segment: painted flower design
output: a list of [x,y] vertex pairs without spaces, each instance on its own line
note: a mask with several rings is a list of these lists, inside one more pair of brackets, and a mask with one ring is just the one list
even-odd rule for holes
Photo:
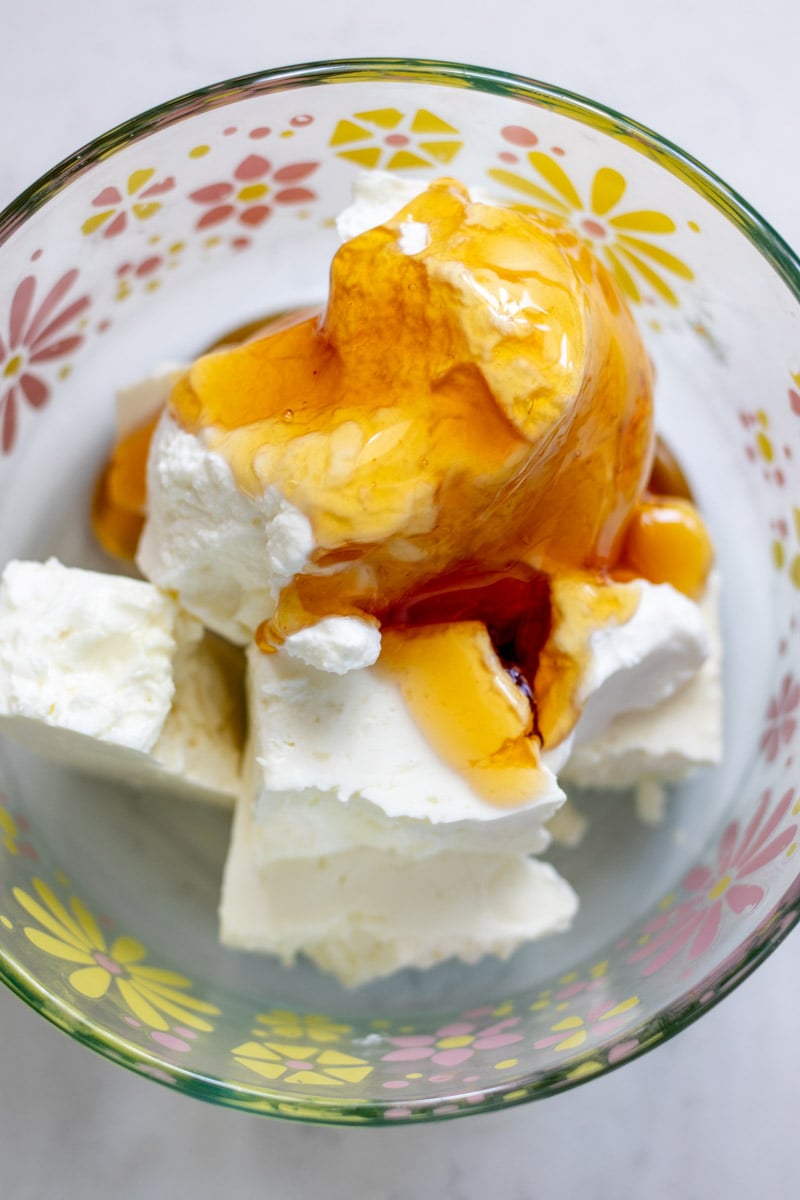
[[36,410],[46,404],[51,394],[50,384],[41,372],[48,364],[61,359],[76,351],[82,344],[84,335],[76,330],[76,323],[89,306],[90,300],[87,294],[64,304],[78,277],[78,269],[72,269],[62,276],[36,305],[37,280],[32,276],[26,276],[17,286],[11,304],[6,339],[0,333],[0,419],[2,423],[1,445],[4,453],[9,453],[15,444],[18,427],[20,403],[24,403]]
[[608,1035],[624,1026],[628,1021],[628,1014],[639,1005],[639,997],[632,995],[617,1003],[609,1004],[607,999],[591,1008],[585,1017],[578,1015],[571,1015],[561,1018],[551,1026],[549,1034],[533,1043],[536,1049],[543,1049],[553,1047],[560,1053],[580,1048],[590,1035],[602,1037]]
[[280,1080],[285,1083],[310,1085],[326,1087],[360,1083],[372,1072],[373,1068],[367,1060],[327,1047],[305,1043],[287,1043],[269,1040],[246,1042],[234,1048],[232,1054],[237,1063],[270,1080]]
[[257,1014],[255,1019],[260,1027],[253,1030],[254,1036],[293,1042],[309,1040],[322,1043],[335,1043],[351,1035],[352,1029],[350,1025],[335,1023],[327,1016],[310,1013],[302,1014],[287,1010],[273,1009],[268,1012]]
[[413,168],[426,168],[450,163],[464,145],[456,128],[429,110],[421,109],[407,115],[393,107],[355,113],[353,119],[339,119],[329,142],[339,157],[367,169],[381,168],[389,171]]
[[29,941],[44,953],[67,964],[69,984],[81,995],[94,1001],[111,994],[135,1020],[151,1029],[168,1033],[174,1020],[193,1031],[210,1032],[214,1028],[206,1018],[220,1013],[216,1007],[190,994],[191,982],[182,975],[146,964],[146,950],[139,942],[128,936],[117,937],[109,945],[97,921],[80,899],[74,896],[65,905],[43,880],[33,879],[31,893],[19,888],[14,889],[15,900],[37,924],[23,927]]
[[482,1029],[471,1021],[456,1021],[446,1025],[431,1035],[404,1035],[388,1038],[394,1049],[382,1056],[383,1061],[408,1063],[429,1060],[436,1065],[450,1067],[461,1065],[480,1051],[486,1050],[493,1051],[523,1041],[523,1035],[514,1029],[520,1022],[520,1017],[508,1017]]
[[4,807],[0,807],[0,844],[13,857],[21,854],[33,859],[37,857],[35,849],[28,841],[24,840],[24,834],[27,830],[27,823],[23,817],[16,818]]
[[172,176],[153,182],[155,168],[134,170],[128,177],[123,188],[113,185],[106,186],[91,202],[94,209],[98,210],[90,215],[82,224],[81,231],[86,237],[102,229],[103,238],[113,238],[126,230],[130,220],[144,221],[153,217],[163,207],[159,198],[175,187],[175,180]]
[[767,723],[758,746],[769,762],[774,762],[782,746],[786,746],[792,741],[797,727],[798,707],[800,703],[800,683],[789,673],[784,676],[777,694],[770,699],[767,710]]
[[662,245],[662,238],[676,233],[676,223],[665,213],[650,209],[626,209],[622,204],[628,185],[623,175],[612,167],[601,167],[594,175],[587,198],[583,197],[563,167],[547,153],[534,149],[527,152],[527,159],[534,173],[533,177],[504,168],[490,168],[487,173],[493,180],[523,196],[527,203],[552,211],[568,219],[582,237],[589,242],[604,261],[627,297],[638,304],[642,299],[642,289],[647,288],[672,306],[679,304],[670,277],[690,281],[695,277],[688,265]]
[[316,199],[316,194],[306,186],[301,186],[318,168],[319,162],[298,162],[275,169],[271,161],[258,154],[250,154],[237,165],[233,173],[233,179],[214,182],[191,192],[189,198],[204,209],[194,226],[198,230],[203,230],[233,219],[240,225],[251,228],[261,225],[273,212],[272,204],[287,205],[310,202]]
[[742,833],[737,820],[728,825],[719,844],[716,867],[699,866],[692,869],[683,880],[683,888],[689,895],[684,902],[661,913],[645,926],[641,943],[628,958],[629,963],[644,962],[643,975],[652,975],[685,950],[690,961],[696,960],[708,951],[714,942],[726,910],[737,916],[755,908],[764,898],[765,888],[753,878],[768,865],[793,848],[797,827],[795,821],[781,828],[788,815],[796,816],[800,808],[794,803],[794,789],[788,789],[770,814],[771,791],[767,789],[763,794],[753,817]]
[[740,410],[738,416],[741,424],[751,438],[745,446],[746,459],[761,469],[762,478],[768,483],[783,489],[786,483],[785,469],[793,456],[792,448],[786,444],[781,446],[770,429],[769,417],[764,408],[753,410]]
[[176,268],[180,263],[182,253],[185,249],[185,243],[177,240],[162,252],[154,252],[135,262],[125,260],[116,270],[117,286],[114,298],[118,302],[127,299],[139,285],[145,293],[156,291],[161,285],[166,271]]

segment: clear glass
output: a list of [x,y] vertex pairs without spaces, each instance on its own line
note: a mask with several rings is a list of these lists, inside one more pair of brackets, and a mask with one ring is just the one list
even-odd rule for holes
[[56,554],[69,563],[102,567],[85,522],[93,480],[112,436],[114,390],[164,361],[186,359],[224,330],[262,313],[322,298],[335,241],[332,218],[346,204],[355,171],[376,168],[433,178],[446,172],[514,201],[559,211],[596,247],[634,305],[657,368],[658,425],[679,452],[712,527],[722,563],[727,749],[723,765],[677,790],[665,824],[653,830],[636,824],[629,799],[586,794],[593,829],[580,849],[553,854],[583,900],[574,931],[522,951],[511,960],[411,973],[349,993],[305,964],[290,970],[218,947],[215,914],[228,817],[135,795],[49,767],[8,742],[0,749],[0,973],[9,986],[56,1024],[119,1063],[197,1096],[252,1111],[321,1122],[389,1123],[478,1112],[552,1094],[638,1055],[711,1007],[760,961],[797,920],[799,890],[794,760],[800,690],[796,675],[800,573],[800,351],[797,344],[800,274],[794,255],[751,209],[708,171],[642,127],[596,104],[532,81],[456,64],[376,60],[311,64],[226,82],[167,104],[109,133],[53,170],[0,215],[0,503],[0,560]]

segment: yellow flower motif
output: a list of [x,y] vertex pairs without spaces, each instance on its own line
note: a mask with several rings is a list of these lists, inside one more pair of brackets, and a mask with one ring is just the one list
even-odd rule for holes
[[663,271],[690,282],[694,277],[690,267],[652,238],[673,234],[676,230],[675,222],[664,213],[654,210],[618,211],[627,187],[625,176],[611,167],[602,167],[595,173],[587,203],[582,197],[563,167],[543,151],[532,150],[526,154],[537,180],[504,168],[490,168],[488,174],[494,181],[519,193],[534,203],[530,207],[545,208],[567,218],[585,240],[592,244],[630,300],[640,303],[642,282],[669,304],[678,305],[678,299]]
[[219,1014],[219,1008],[186,993],[193,984],[182,975],[145,964],[146,950],[137,940],[127,936],[117,937],[109,946],[96,920],[80,899],[73,895],[66,906],[42,879],[33,879],[32,886],[35,896],[19,888],[13,890],[16,901],[38,925],[24,927],[25,936],[40,950],[52,957],[74,966],[68,977],[70,985],[81,995],[90,999],[99,999],[109,992],[144,1025],[162,1032],[168,1031],[172,1020],[199,1032],[210,1032],[214,1028],[204,1017]]
[[305,1044],[293,1044],[251,1041],[235,1047],[231,1052],[236,1062],[270,1080],[280,1079],[289,1084],[311,1084],[317,1086],[340,1086],[350,1083],[361,1083],[374,1069],[366,1060],[336,1050]]
[[353,1029],[348,1025],[335,1023],[326,1016],[319,1014],[302,1014],[287,1010],[273,1009],[268,1012],[256,1015],[256,1021],[266,1029],[252,1029],[253,1036],[261,1038],[276,1038],[280,1040],[334,1043],[351,1034]]
[[456,128],[428,110],[420,109],[411,114],[404,114],[394,107],[355,113],[353,118],[338,121],[329,145],[336,148],[337,156],[367,169],[381,168],[389,171],[411,168],[426,168],[451,162],[463,146]]
[[9,854],[16,856],[19,852],[18,842],[19,832],[17,825],[12,816],[5,808],[0,807],[0,842]]
[[579,1048],[586,1040],[590,1032],[595,1033],[611,1032],[625,1023],[625,1015],[639,1005],[639,997],[631,996],[607,1009],[592,1013],[585,1019],[576,1015],[563,1018],[550,1027],[550,1035],[535,1042],[535,1048],[540,1049],[554,1047],[556,1051],[567,1051]]
[[159,197],[175,187],[175,179],[171,176],[157,182],[151,182],[155,173],[154,167],[134,171],[128,176],[124,191],[113,185],[105,187],[92,201],[92,207],[99,210],[86,219],[81,226],[82,233],[87,236],[102,228],[104,238],[115,237],[127,228],[129,215],[141,221],[153,217],[162,207]]

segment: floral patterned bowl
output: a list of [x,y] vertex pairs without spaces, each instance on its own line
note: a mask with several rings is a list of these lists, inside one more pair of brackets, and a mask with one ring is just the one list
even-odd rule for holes
[[431,178],[445,172],[563,215],[594,245],[634,305],[658,371],[659,426],[680,452],[714,532],[722,568],[728,741],[723,766],[677,790],[662,827],[639,826],[627,799],[587,795],[593,829],[581,848],[553,855],[584,901],[573,932],[523,950],[507,963],[438,967],[347,993],[304,963],[291,971],[217,946],[215,912],[226,838],[226,816],[131,794],[51,768],[9,743],[0,747],[0,973],[10,988],[60,1027],[114,1060],[182,1091],[251,1111],[325,1122],[388,1123],[483,1111],[554,1093],[642,1053],[708,1009],[754,968],[796,922],[800,905],[797,778],[800,617],[800,267],[790,251],[744,202],[681,151],[608,109],[543,85],[481,69],[434,63],[363,61],[300,66],[217,85],[136,118],[56,167],[0,216],[0,491],[3,507],[0,558],[58,555],[69,563],[104,566],[88,535],[86,517],[93,479],[111,438],[114,388],[195,351],[224,330],[266,311],[321,298],[335,241],[332,218],[346,204],[355,171],[378,168]]

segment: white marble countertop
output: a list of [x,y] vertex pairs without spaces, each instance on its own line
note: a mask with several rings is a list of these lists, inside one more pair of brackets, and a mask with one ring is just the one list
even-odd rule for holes
[[[262,1120],[192,1102],[126,1073],[72,1042],[5,992],[0,993],[0,1194],[16,1200],[78,1200],[242,1196],[258,1193],[278,1200],[324,1194],[326,1199],[469,1200],[486,1195],[525,1200],[565,1197],[699,1200],[795,1194],[796,1090],[791,1064],[799,1059],[796,1008],[800,974],[796,938],[791,938],[747,983],[702,1021],[642,1060],[556,1099],[502,1113],[435,1126],[380,1131],[316,1129]],[[3,64],[0,76],[0,206],[60,158],[118,121],[175,94],[234,74],[308,59],[375,54],[448,58],[514,70],[582,92],[637,117],[699,157],[748,198],[791,244],[800,245],[800,163],[797,116],[797,50],[800,40],[798,0],[762,0],[753,5],[707,0],[635,5],[629,0],[562,0],[545,5],[509,0],[480,20],[472,0],[407,0],[391,7],[360,0],[276,6],[249,0],[141,0],[127,5],[118,0],[6,0],[2,5]]]

